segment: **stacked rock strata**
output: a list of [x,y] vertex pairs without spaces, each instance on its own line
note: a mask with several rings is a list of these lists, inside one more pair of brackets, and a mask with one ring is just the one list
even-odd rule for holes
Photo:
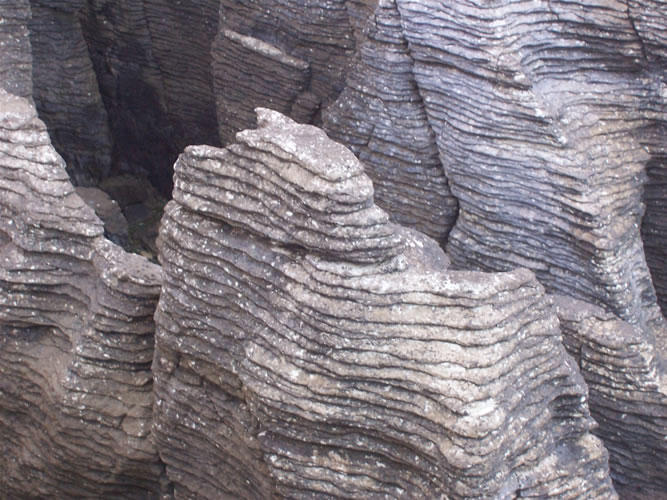
[[0,490],[2,498],[158,498],[163,468],[151,436],[152,393],[153,315],[159,293],[160,269],[139,256],[127,254],[103,237],[102,223],[74,192],[61,159],[51,145],[44,124],[36,118],[36,111],[28,101],[0,90],[0,471]]
[[17,96],[28,97],[32,96],[31,53],[28,26],[30,18],[30,5],[29,0],[0,0],[0,87]]
[[393,3],[381,2],[365,32],[367,39],[362,42],[356,59],[350,70],[345,89],[335,104],[324,112],[324,128],[331,137],[347,145],[363,162],[375,188],[375,200],[397,223],[417,229],[444,244],[448,234],[456,220],[458,205],[449,188],[439,156],[434,133],[429,124],[414,78],[407,43],[401,32],[400,17]]
[[572,2],[533,2],[528,6],[509,0],[492,4],[415,2],[398,1],[404,34],[409,44],[414,71],[450,182],[461,209],[447,246],[456,266],[499,271],[522,265],[533,270],[547,289],[605,306],[630,323],[661,332],[664,327],[643,253],[640,234],[642,177],[647,156],[633,132],[643,123],[637,113],[648,92],[648,85],[637,77],[641,47],[626,15],[626,6],[611,4],[592,9],[579,8]]
[[258,110],[259,129],[238,133],[237,142],[223,150],[204,146],[189,147],[176,163],[174,200],[167,205],[159,241],[165,283],[156,314],[155,395],[154,432],[177,498],[353,497],[454,498],[614,498],[602,444],[589,433],[591,426],[583,382],[561,344],[557,320],[541,287],[528,270],[497,274],[447,270],[448,259],[434,240],[389,222],[388,216],[373,203],[373,186],[355,155],[312,126],[299,125],[274,111]]
[[343,0],[329,0],[322,2],[305,2],[301,0],[253,2],[239,2],[231,0],[220,0],[220,24],[213,50],[213,74],[221,140],[223,144],[233,141],[235,132],[256,126],[252,106],[270,107],[303,122],[318,122],[320,109],[333,102],[343,88],[347,67],[355,49],[355,26],[359,27],[362,18],[370,13],[368,6],[357,1]]
[[667,35],[667,2],[651,0],[643,1],[628,1],[630,20],[640,39],[643,50],[643,76],[652,86],[651,98],[647,101],[641,110],[647,121],[646,126],[638,132],[638,138],[651,154],[651,158],[646,167],[648,180],[645,186],[644,199],[646,209],[642,224],[642,233],[646,257],[652,276],[663,315],[667,315]]
[[29,24],[33,63],[32,67],[33,95],[40,117],[47,125],[54,145],[66,163],[70,178],[76,185],[94,185],[109,173],[111,166],[112,142],[108,116],[99,89],[98,83],[78,16],[85,2],[71,1],[31,0],[31,16]]
[[570,353],[577,361],[588,386],[592,415],[600,426],[595,432],[602,438],[610,452],[610,467],[613,479],[623,498],[662,498],[667,490],[667,440],[667,377],[654,341],[647,334],[599,308],[570,298],[561,296],[553,298],[562,325],[565,345]]

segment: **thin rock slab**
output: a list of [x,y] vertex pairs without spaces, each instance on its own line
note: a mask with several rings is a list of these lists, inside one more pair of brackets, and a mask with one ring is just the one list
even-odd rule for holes
[[158,243],[165,281],[156,314],[157,332],[154,365],[156,405],[153,430],[177,498],[310,498],[314,497],[507,498],[530,495],[545,498],[616,498],[608,475],[606,451],[592,430],[583,381],[561,344],[557,319],[541,286],[527,269],[495,274],[447,270],[449,261],[436,242],[417,232],[397,226],[373,203],[373,186],[354,154],[312,126],[300,125],[274,111],[258,110],[258,129],[240,132],[235,143],[222,150],[202,145],[186,149],[175,166],[175,198],[167,206]]

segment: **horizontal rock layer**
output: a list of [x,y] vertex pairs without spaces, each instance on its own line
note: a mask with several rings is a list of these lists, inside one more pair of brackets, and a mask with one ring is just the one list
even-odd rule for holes
[[102,223],[74,191],[61,159],[52,147],[46,130],[29,101],[0,92],[0,374],[0,492],[8,498],[158,498],[162,485],[163,470],[151,434],[152,403],[153,314],[159,293],[160,269],[139,256],[127,254],[103,237]]
[[554,297],[556,310],[563,328],[564,342],[569,352],[577,361],[588,386],[592,415],[600,426],[594,432],[602,438],[610,452],[610,467],[613,479],[623,498],[661,498],[667,491],[667,440],[667,376],[654,342],[647,334],[599,308],[567,297]]
[[339,497],[468,498],[512,498],[531,495],[543,498],[615,498],[607,472],[606,451],[592,434],[583,382],[561,345],[557,318],[535,277],[525,270],[499,274],[447,270],[448,259],[433,239],[389,223],[388,216],[374,205],[371,182],[354,156],[314,127],[299,125],[274,112],[259,110],[257,130],[239,133],[236,143],[223,150],[201,146],[187,149],[176,164],[174,200],[167,206],[158,243],[165,279],[156,317],[157,337],[154,368],[156,403],[154,432],[177,498]]

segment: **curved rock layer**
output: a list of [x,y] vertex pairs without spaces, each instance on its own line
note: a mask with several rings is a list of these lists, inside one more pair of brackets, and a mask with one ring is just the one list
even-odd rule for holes
[[222,150],[205,146],[189,147],[175,165],[175,194],[164,215],[159,244],[165,280],[156,315],[157,331],[154,368],[156,398],[154,432],[177,498],[311,498],[315,497],[382,498],[616,498],[608,476],[606,450],[589,432],[591,425],[583,382],[561,344],[557,319],[541,286],[527,270],[498,274],[447,270],[448,259],[434,240],[389,222],[388,215],[374,205],[372,184],[353,154],[312,126],[300,125],[273,111],[258,110],[259,129],[238,133],[236,143]]
[[45,127],[28,101],[0,90],[0,471],[0,490],[2,498],[157,498],[162,488],[163,469],[151,435],[152,397],[153,314],[159,293],[160,269],[139,256],[127,254],[103,237],[102,223],[75,193],[60,157],[52,147]]
[[32,70],[31,49],[29,37],[28,25],[30,18],[30,4],[28,0],[0,0],[0,87],[15,95],[28,98],[32,96]]
[[401,31],[400,18],[394,6],[381,1],[365,33],[367,39],[361,43],[357,56],[350,70],[345,89],[336,102],[324,111],[324,127],[330,137],[347,145],[363,162],[376,190],[375,201],[398,223],[418,230],[444,244],[456,220],[458,205],[449,188],[439,156],[434,132],[428,123],[423,102],[417,89],[407,43]]
[[452,188],[462,208],[447,247],[456,266],[486,270],[504,270],[523,265],[533,270],[547,289],[604,306],[628,322],[650,330],[665,341],[667,337],[644,256],[639,228],[642,214],[641,191],[647,154],[635,135],[645,121],[638,111],[651,97],[652,85],[636,75],[641,74],[642,45],[627,15],[627,6],[612,1],[592,7],[576,2],[545,1],[527,2],[508,0],[486,4],[397,1],[398,9],[414,63],[414,71]]
[[561,296],[553,298],[563,330],[565,346],[578,363],[588,387],[592,415],[600,425],[594,432],[602,438],[610,452],[610,469],[617,488],[623,498],[662,498],[667,491],[667,412],[667,379],[653,340],[645,333],[599,308],[570,298]]

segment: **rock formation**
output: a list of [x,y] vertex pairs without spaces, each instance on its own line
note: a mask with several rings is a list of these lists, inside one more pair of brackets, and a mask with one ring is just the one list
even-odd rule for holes
[[153,315],[160,287],[160,269],[139,256],[129,254],[103,237],[102,223],[75,192],[65,170],[64,163],[52,147],[46,130],[29,101],[0,91],[0,471],[0,495],[4,498],[158,498],[163,470],[151,434],[152,396]]
[[654,338],[640,329],[620,320],[601,308],[559,295],[553,299],[563,330],[565,346],[578,363],[589,390],[591,413],[600,426],[595,432],[602,438],[610,452],[610,467],[613,479],[623,498],[661,498],[667,491],[667,439],[667,379]]
[[401,31],[400,16],[393,6],[381,1],[366,33],[367,39],[362,42],[345,88],[339,99],[324,113],[324,126],[331,137],[347,145],[363,162],[376,190],[375,200],[396,222],[417,229],[444,244],[456,220],[458,205],[451,193],[439,155],[434,132],[428,122],[423,102],[415,81],[407,43]]
[[258,110],[259,129],[238,133],[237,142],[223,150],[204,146],[189,147],[176,163],[174,200],[167,206],[158,243],[165,278],[156,316],[155,395],[154,432],[177,498],[357,497],[450,498],[514,498],[518,496],[604,498],[615,496],[606,472],[606,451],[591,433],[584,385],[562,347],[557,321],[544,292],[531,273],[524,270],[498,274],[447,270],[448,259],[434,240],[389,222],[387,214],[374,205],[372,184],[354,155],[313,126],[299,125],[274,111]]
[[0,87],[15,95],[30,98],[32,94],[32,62],[28,26],[30,18],[30,6],[28,0],[0,0]]

